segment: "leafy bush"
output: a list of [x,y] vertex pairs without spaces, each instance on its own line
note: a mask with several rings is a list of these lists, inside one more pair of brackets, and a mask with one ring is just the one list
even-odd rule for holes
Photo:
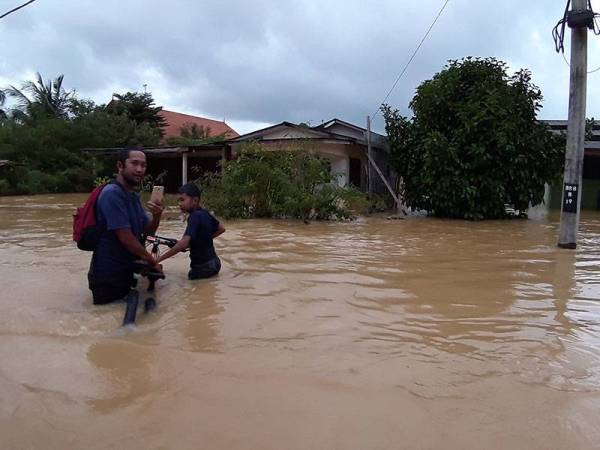
[[255,218],[268,217],[310,220],[351,219],[355,213],[363,211],[368,206],[364,195],[354,188],[337,186],[331,173],[328,161],[307,151],[266,151],[257,144],[249,144],[242,151],[236,160],[224,162],[221,173],[207,175],[199,182],[203,183],[205,204],[219,215],[228,218]]
[[410,106],[414,113],[413,119],[407,119],[387,105],[382,107],[395,168],[403,180],[403,196],[407,205],[417,209],[422,209],[438,216],[471,219],[500,218],[506,215],[505,204],[512,205],[515,210],[522,211],[543,201],[544,185],[553,181],[560,175],[564,156],[563,139],[551,134],[546,125],[537,121],[536,115],[541,107],[542,93],[531,81],[531,74],[524,69],[509,77],[505,63],[492,58],[467,58],[459,61],[452,61],[439,73],[419,86]]

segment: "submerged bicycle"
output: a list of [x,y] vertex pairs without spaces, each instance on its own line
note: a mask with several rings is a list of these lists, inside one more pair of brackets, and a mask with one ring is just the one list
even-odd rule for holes
[[[148,292],[154,292],[156,280],[165,279],[164,273],[155,271],[152,266],[145,261],[141,260],[136,260],[133,267],[134,273],[140,277],[144,277],[148,279]],[[123,321],[123,326],[130,325],[135,323],[139,302],[140,295],[137,286],[137,279],[134,287],[132,287],[126,299],[126,309]],[[167,238],[155,235],[147,235],[144,239],[144,243],[152,256],[157,260],[160,255],[160,246],[166,246],[171,248],[177,243],[176,239]],[[151,296],[144,301],[144,312],[147,313],[156,308],[156,300]]]

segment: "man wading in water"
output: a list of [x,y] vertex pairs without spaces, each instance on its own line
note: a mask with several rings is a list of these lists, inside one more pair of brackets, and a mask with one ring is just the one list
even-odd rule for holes
[[133,283],[133,262],[138,259],[146,261],[157,271],[162,272],[161,268],[142,244],[142,234],[154,234],[158,227],[164,205],[148,202],[147,207],[152,215],[152,220],[149,219],[141,204],[139,194],[133,190],[141,183],[146,171],[146,156],[141,150],[123,150],[119,153],[117,163],[118,175],[115,181],[104,187],[96,203],[96,219],[99,226],[103,231],[97,246],[93,253],[88,275],[89,287],[92,292],[94,304],[106,304],[126,297]]

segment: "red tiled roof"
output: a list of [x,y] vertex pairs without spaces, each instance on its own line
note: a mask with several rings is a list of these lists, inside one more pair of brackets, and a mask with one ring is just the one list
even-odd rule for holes
[[230,139],[240,135],[223,121],[219,121],[170,111],[162,109],[159,114],[166,119],[167,124],[163,129],[165,133],[163,139],[180,136],[181,128],[187,125],[196,125],[203,128],[205,130],[209,130],[209,136],[214,137],[224,135],[225,138]]

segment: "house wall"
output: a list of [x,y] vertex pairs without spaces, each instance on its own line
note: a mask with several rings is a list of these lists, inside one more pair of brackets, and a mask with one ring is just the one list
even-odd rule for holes
[[336,181],[338,185],[343,187],[347,185],[349,181],[349,157],[334,157],[330,159],[331,161],[331,171],[334,176],[337,176]]
[[[600,156],[588,154],[584,155],[584,163],[581,196],[581,210],[600,210]],[[550,188],[550,196],[549,205],[550,209],[561,209],[562,197],[562,181],[557,183]]]
[[[591,180],[587,179],[582,181],[582,187],[581,210],[600,210],[600,180]],[[550,187],[550,195],[549,208],[559,210],[561,209],[562,195],[562,184],[557,184]]]

